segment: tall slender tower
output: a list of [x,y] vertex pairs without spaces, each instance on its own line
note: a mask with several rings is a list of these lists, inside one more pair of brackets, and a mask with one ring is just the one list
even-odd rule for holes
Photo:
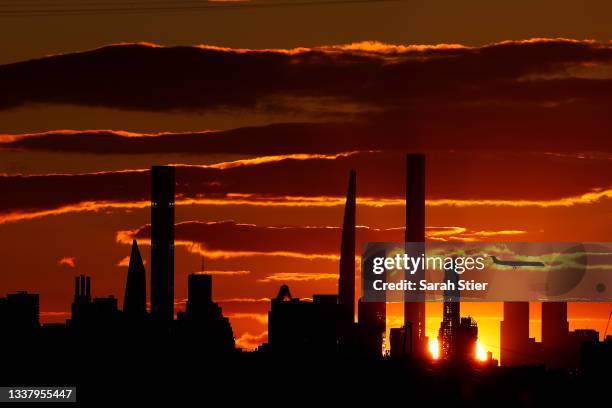
[[[425,251],[425,154],[407,154],[406,159],[406,213],[405,242],[414,244],[407,246],[409,256],[420,257]],[[424,293],[411,294],[412,299],[417,295],[417,301],[410,301],[404,302],[404,323],[406,328],[410,327],[412,349],[418,356],[426,351],[425,338],[425,312]],[[416,280],[424,279],[424,270],[421,268],[415,272],[411,279]]]
[[133,318],[137,319],[142,318],[146,315],[146,274],[144,264],[136,240],[133,241],[126,282],[123,310],[124,314],[129,318]]
[[153,320],[162,323],[170,323],[174,318],[174,217],[175,195],[175,172],[173,166],[152,166],[151,205],[151,313]]
[[354,323],[355,307],[355,236],[356,214],[356,172],[352,169],[349,174],[349,182],[346,200],[342,231],[339,272],[339,302],[341,310],[341,317],[344,327]]

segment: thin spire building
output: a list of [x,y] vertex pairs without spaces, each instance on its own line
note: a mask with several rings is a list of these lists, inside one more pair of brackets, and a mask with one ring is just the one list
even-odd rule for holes
[[349,174],[349,183],[347,192],[343,223],[340,254],[339,273],[339,296],[340,312],[344,327],[348,327],[354,323],[355,307],[355,236],[356,214],[356,172],[352,169]]
[[[407,154],[406,159],[406,211],[405,242],[414,244],[408,246],[410,256],[421,256],[425,251],[425,154]],[[425,323],[425,312],[424,293],[416,293],[417,298],[423,296],[423,300],[404,302],[404,322],[405,328],[409,329],[411,351],[418,355],[424,354],[426,350]],[[423,269],[418,269],[411,279],[424,279],[424,273]]]

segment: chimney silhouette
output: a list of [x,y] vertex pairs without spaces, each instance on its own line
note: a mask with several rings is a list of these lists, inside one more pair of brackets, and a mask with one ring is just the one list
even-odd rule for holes
[[91,299],[91,277],[89,276],[87,276],[85,282],[85,296],[87,299]]
[[126,316],[136,318],[143,317],[146,313],[146,274],[144,264],[136,240],[133,240],[127,275],[123,307],[123,311]]
[[80,276],[76,276],[75,278],[74,295],[74,302],[76,302],[80,297]]
[[[416,243],[409,246],[409,256],[421,256],[425,251],[425,154],[407,154],[406,159],[406,210],[405,243]],[[404,323],[406,328],[410,327],[412,350],[418,354],[425,352],[425,312],[424,293],[416,293],[417,298],[422,297],[423,300],[404,302]],[[420,268],[411,279],[424,279],[424,271]],[[416,296],[412,294],[412,300]]]
[[80,280],[80,289],[79,293],[81,297],[85,297],[86,299],[86,277],[83,275],[81,275]]
[[342,232],[340,255],[339,276],[339,281],[338,285],[339,291],[339,301],[343,324],[348,325],[354,323],[355,307],[355,236],[356,214],[356,172],[352,169],[349,174],[349,181],[346,199]]

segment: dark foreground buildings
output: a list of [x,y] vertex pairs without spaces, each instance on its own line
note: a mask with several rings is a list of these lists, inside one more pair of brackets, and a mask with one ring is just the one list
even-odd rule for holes
[[176,329],[180,338],[184,339],[185,343],[206,350],[212,350],[216,353],[226,354],[231,352],[236,348],[232,328],[228,318],[224,317],[220,306],[212,300],[212,276],[202,272],[188,275],[188,297],[185,311],[177,314]]
[[599,350],[599,334],[596,330],[584,329],[578,329],[570,332],[567,314],[567,302],[541,302],[541,342],[536,342],[534,338],[529,338],[529,302],[504,302],[504,316],[500,326],[501,331],[500,336],[501,364],[505,366],[513,366],[542,364],[550,368],[575,368],[584,364],[585,350]]
[[358,302],[358,321],[355,323],[355,312],[356,190],[356,171],[350,170],[340,247],[338,294],[315,294],[312,301],[305,301],[292,297],[288,285],[282,285],[276,297],[272,299],[268,320],[268,343],[260,347],[259,350],[275,353],[300,353],[326,355],[357,355],[378,358],[382,356],[385,342],[386,314],[386,302]]
[[212,300],[212,276],[204,274],[193,274],[188,277],[189,292],[186,311],[178,313],[178,321],[174,316],[174,168],[167,166],[154,166],[151,171],[151,313],[147,312],[146,271],[137,242],[133,240],[125,286],[125,293],[121,310],[115,296],[101,297],[92,297],[92,280],[90,276],[82,275],[75,277],[71,314],[64,324],[39,325],[38,295],[21,292],[0,299],[0,319],[2,326],[8,328],[8,337],[21,338],[25,336],[31,339],[40,338],[41,343],[50,339],[61,339],[67,345],[81,346],[108,345],[121,342],[138,344],[174,341],[188,342],[197,339],[202,354],[213,354],[234,352],[235,346],[232,329],[228,319],[223,316],[221,308]]
[[18,293],[9,294],[4,298],[0,298],[0,327],[2,327],[5,336],[14,333],[34,333],[40,328],[39,313],[39,295],[23,291]]

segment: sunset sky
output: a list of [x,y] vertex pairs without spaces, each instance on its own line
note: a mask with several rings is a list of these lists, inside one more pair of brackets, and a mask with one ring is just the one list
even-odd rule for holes
[[[528,1],[399,1],[294,6],[250,7],[271,1],[253,1],[241,7],[160,12],[83,12],[41,13],[37,1],[23,0],[24,7],[0,0],[0,269],[0,294],[22,290],[40,292],[42,321],[63,321],[69,314],[74,274],[91,274],[93,296],[116,295],[122,301],[131,241],[137,238],[148,267],[150,165],[177,164],[175,297],[179,311],[185,305],[187,273],[199,271],[203,254],[206,270],[215,275],[213,295],[231,321],[238,346],[251,348],[266,340],[268,302],[286,282],[297,297],[336,292],[341,221],[349,169],[357,169],[358,241],[402,241],[404,221],[404,153],[427,153],[427,236],[429,240],[541,241],[612,241],[612,31],[610,2]],[[477,318],[481,343],[498,358],[501,303],[463,303],[462,314]],[[611,304],[569,304],[570,328],[595,328],[603,335]],[[441,304],[428,304],[427,334],[436,336],[441,314]],[[401,305],[389,305],[389,326],[399,327]],[[539,305],[533,305],[531,335],[539,339]],[[106,8],[121,3],[116,0],[105,0]]]

